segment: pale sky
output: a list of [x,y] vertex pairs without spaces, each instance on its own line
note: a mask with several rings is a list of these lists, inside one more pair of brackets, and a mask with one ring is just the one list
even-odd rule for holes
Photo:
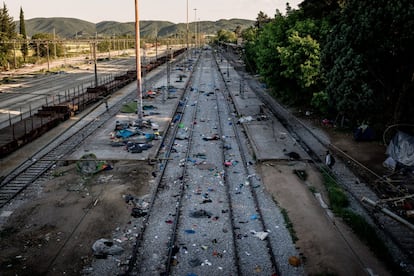
[[[22,7],[25,19],[41,17],[66,17],[75,18],[95,23],[103,21],[134,22],[135,18],[135,0],[38,0],[3,0],[9,10],[9,14],[15,21],[19,20],[20,7]],[[295,9],[302,0],[188,0],[188,18],[189,22],[196,20],[208,20],[215,21],[219,19],[226,19],[237,18],[255,20],[259,12],[262,11],[270,17],[273,17],[277,8],[284,14],[286,9],[286,2],[289,2],[291,7]],[[187,0],[139,0],[139,12],[140,20],[157,20],[170,21],[174,23],[185,23],[187,19]]]

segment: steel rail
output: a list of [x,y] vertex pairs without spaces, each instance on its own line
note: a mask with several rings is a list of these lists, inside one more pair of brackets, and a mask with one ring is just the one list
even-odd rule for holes
[[[242,149],[242,143],[240,135],[238,130],[236,126],[237,126],[236,122],[233,117],[231,119],[233,131],[235,135],[235,138],[240,149],[240,153],[243,165],[243,168],[246,174],[249,175],[249,170],[247,166],[247,160],[245,152]],[[258,198],[256,191],[253,186],[249,177],[248,179],[249,185],[248,185],[254,201],[255,208],[259,215],[259,220],[261,223],[263,230],[268,229],[264,220],[261,208],[259,203]],[[230,114],[232,109],[235,110],[234,104],[235,100],[233,93],[230,93],[230,90],[226,81],[223,72],[219,71],[225,87],[226,88],[225,93],[222,91],[224,98],[228,98],[229,95],[230,97],[233,108],[231,107],[229,102],[225,100],[226,104],[227,112]],[[270,237],[265,239],[267,246],[272,264],[274,269],[274,274],[279,275],[280,273],[275,254],[272,247]],[[219,67],[216,55],[214,58],[217,67]]]
[[[175,108],[174,115],[171,119],[165,132],[162,138],[161,143],[166,149],[163,157],[160,159],[161,151],[162,147],[159,148],[155,156],[159,158],[161,162],[160,163],[161,168],[160,173],[157,177],[155,188],[151,196],[150,203],[147,214],[143,219],[143,223],[140,229],[134,244],[133,247],[132,255],[128,264],[128,268],[122,275],[131,275],[134,271],[135,267],[140,266],[137,263],[138,251],[142,244],[145,232],[146,232],[149,219],[154,208],[154,204],[159,190],[162,185],[163,179],[165,174],[169,159],[179,127],[178,123],[174,124],[174,127],[171,127],[171,123],[172,119],[178,114],[182,114],[185,110],[186,104],[183,104],[184,108],[179,110],[179,103],[186,103],[185,99],[190,85],[193,72],[190,72],[189,79],[184,88],[184,91],[181,96]],[[168,246],[168,257],[167,264],[171,259],[172,253],[173,243]],[[180,123],[182,119],[182,116],[180,116]],[[169,265],[166,270],[169,271]]]

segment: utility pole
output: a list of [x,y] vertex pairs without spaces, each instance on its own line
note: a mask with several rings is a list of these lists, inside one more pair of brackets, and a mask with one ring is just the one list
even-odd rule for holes
[[157,62],[158,58],[158,27],[156,30],[155,45],[155,59]]
[[57,52],[56,37],[56,32],[54,27],[53,29],[53,33],[54,49],[54,59],[57,59]]
[[49,45],[49,41],[46,42],[47,58],[47,71],[50,72],[50,60]]
[[136,51],[136,60],[137,82],[137,105],[138,125],[142,124],[143,117],[142,110],[142,92],[141,73],[141,69],[140,48],[140,36],[139,15],[139,9],[138,0],[135,0],[135,31],[136,41],[135,45]]
[[196,51],[197,45],[197,22],[196,24],[197,20],[197,8],[195,8],[194,11],[195,11],[194,24],[194,47]]
[[13,40],[13,45],[14,61],[14,69],[17,69],[17,63],[16,48],[16,42],[17,41]]
[[189,43],[189,29],[188,14],[188,0],[187,1],[187,7],[186,16],[187,14],[186,18],[187,16],[186,32],[186,37],[187,53],[187,61],[188,59]]
[[96,54],[97,48],[97,44],[96,39],[92,44],[93,57],[94,63],[94,69],[95,83],[95,87],[98,87],[98,83],[97,66],[97,58]]

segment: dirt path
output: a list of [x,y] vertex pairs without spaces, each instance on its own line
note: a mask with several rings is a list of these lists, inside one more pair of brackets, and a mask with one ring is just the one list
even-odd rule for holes
[[[297,240],[296,245],[304,260],[305,270],[309,275],[367,275],[369,270],[378,275],[389,275],[383,265],[373,258],[368,248],[361,244],[357,238],[340,219],[331,217],[321,202],[317,198],[316,194],[319,193],[324,203],[329,204],[320,174],[311,164],[295,162],[287,163],[267,162],[260,165],[259,170],[266,188],[281,208],[285,209],[296,233]],[[305,182],[301,180],[294,174],[293,170],[305,170],[308,176]]]

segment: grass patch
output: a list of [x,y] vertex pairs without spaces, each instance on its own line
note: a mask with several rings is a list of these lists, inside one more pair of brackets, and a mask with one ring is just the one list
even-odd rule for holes
[[[281,213],[284,219],[286,228],[287,228],[289,232],[293,242],[295,243],[298,239],[298,238],[294,229],[293,223],[291,221],[288,215],[287,209],[281,208]],[[275,203],[275,204],[279,206],[277,201],[275,197],[273,196],[272,198]]]
[[120,111],[123,113],[136,113],[137,109],[137,103],[136,101],[132,101],[122,106]]
[[295,243],[298,239],[298,238],[294,229],[293,224],[289,218],[288,213],[286,209],[281,209],[282,216],[283,216],[285,221],[285,225],[289,232],[291,236],[293,242]]
[[327,190],[332,210],[337,216],[342,218],[358,237],[361,241],[365,243],[378,258],[382,262],[394,273],[401,275],[407,275],[393,260],[392,256],[384,242],[381,239],[376,232],[374,227],[367,222],[362,216],[348,209],[349,201],[345,192],[337,183],[335,177],[331,174],[325,171],[322,172],[322,173],[326,190]]
[[328,194],[328,196],[331,206],[332,211],[337,215],[340,216],[343,209],[347,208],[349,205],[349,201],[346,194],[342,188],[338,185],[334,176],[326,172],[323,172],[323,176],[324,184]]

